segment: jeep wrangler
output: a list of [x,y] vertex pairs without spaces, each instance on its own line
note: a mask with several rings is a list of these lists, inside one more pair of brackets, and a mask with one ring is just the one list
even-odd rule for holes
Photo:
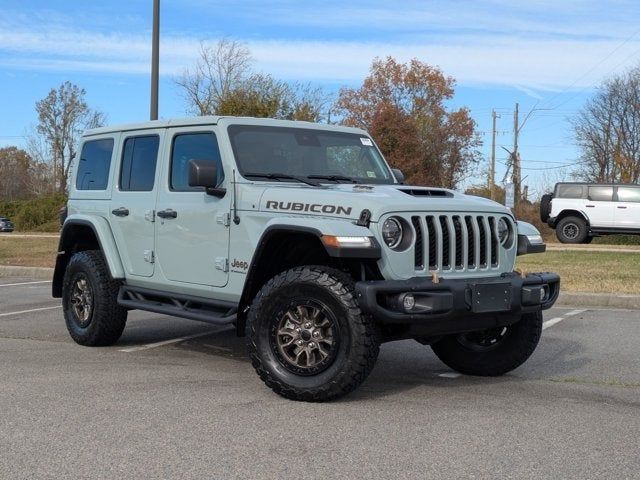
[[381,343],[410,338],[430,347],[447,366],[468,375],[498,376],[517,368],[533,353],[542,332],[542,310],[552,307],[559,294],[559,276],[552,273],[525,274],[513,271],[516,256],[546,249],[538,232],[532,225],[517,221],[509,210],[494,202],[444,189],[404,185],[401,171],[389,167],[370,136],[363,130],[338,126],[254,118],[202,117],[88,130],[81,140],[78,159],[72,168],[67,216],[62,229],[52,288],[53,297],[61,298],[67,329],[77,343],[88,346],[111,345],[121,337],[130,309],[138,309],[221,325],[234,324],[238,335],[247,337],[248,352],[255,370],[267,386],[288,399],[323,402],[347,394],[363,382],[374,366]]

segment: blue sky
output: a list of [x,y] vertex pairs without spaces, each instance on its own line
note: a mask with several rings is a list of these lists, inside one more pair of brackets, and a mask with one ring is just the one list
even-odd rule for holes
[[[535,105],[537,109],[523,127],[520,142],[524,174],[534,194],[569,171],[578,154],[573,142],[569,120],[604,78],[640,63],[640,8],[635,0],[608,1],[548,0],[510,1],[506,0],[369,1],[245,1],[161,0],[161,58],[160,117],[185,116],[185,102],[172,80],[196,60],[199,43],[230,37],[247,43],[254,56],[256,69],[286,80],[312,82],[334,92],[341,86],[359,86],[374,57],[390,55],[404,61],[414,57],[438,66],[457,79],[456,95],[450,106],[469,106],[485,141],[483,152],[487,160],[490,148],[491,109],[500,112],[498,144],[511,147],[514,103],[519,102],[523,118]],[[106,112],[110,124],[148,119],[151,0],[113,0],[106,2],[59,0],[3,0],[0,4],[0,124],[0,146],[24,143],[24,136],[36,122],[34,103],[66,79],[86,88],[89,105]],[[502,180],[506,152],[498,147],[498,180]],[[480,182],[480,174],[468,182]]]

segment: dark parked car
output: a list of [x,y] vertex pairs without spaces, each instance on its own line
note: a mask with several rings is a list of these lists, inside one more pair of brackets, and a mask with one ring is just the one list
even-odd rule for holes
[[0,232],[13,232],[14,228],[13,224],[8,218],[0,216]]

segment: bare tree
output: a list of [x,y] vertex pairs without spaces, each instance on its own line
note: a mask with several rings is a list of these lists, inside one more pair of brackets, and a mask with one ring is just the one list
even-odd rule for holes
[[609,182],[623,182],[638,183],[640,179],[640,67],[636,67],[624,74],[609,79],[602,84],[593,98],[588,101],[573,122],[574,135],[581,150],[581,168],[577,175],[586,181]]
[[77,142],[83,130],[87,128],[94,128],[104,124],[105,115],[90,108],[85,101],[85,90],[67,81],[55,89],[51,89],[48,95],[36,103],[36,109],[38,116],[38,123],[36,129],[45,143],[49,159],[53,169],[54,187],[62,193],[66,193],[67,181],[71,161],[75,156]]
[[269,74],[252,72],[253,63],[249,49],[243,44],[234,40],[222,39],[213,46],[201,44],[199,58],[194,67],[186,70],[175,82],[181,89],[186,100],[188,112],[197,115],[229,115],[263,117],[315,121],[323,119],[322,111],[328,102],[328,98],[320,88],[315,88],[308,84],[290,83],[278,79]]

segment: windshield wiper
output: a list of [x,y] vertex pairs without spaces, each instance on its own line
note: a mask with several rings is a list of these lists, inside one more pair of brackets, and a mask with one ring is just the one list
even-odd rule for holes
[[242,175],[247,178],[252,177],[263,178],[279,180],[282,179],[287,179],[294,180],[313,186],[319,186],[319,183],[311,181],[304,177],[296,176],[287,174],[275,173],[246,173]]
[[337,182],[340,181],[345,181],[350,182],[355,184],[359,183],[358,181],[350,177],[341,175],[308,175],[307,178],[312,179],[324,179]]

